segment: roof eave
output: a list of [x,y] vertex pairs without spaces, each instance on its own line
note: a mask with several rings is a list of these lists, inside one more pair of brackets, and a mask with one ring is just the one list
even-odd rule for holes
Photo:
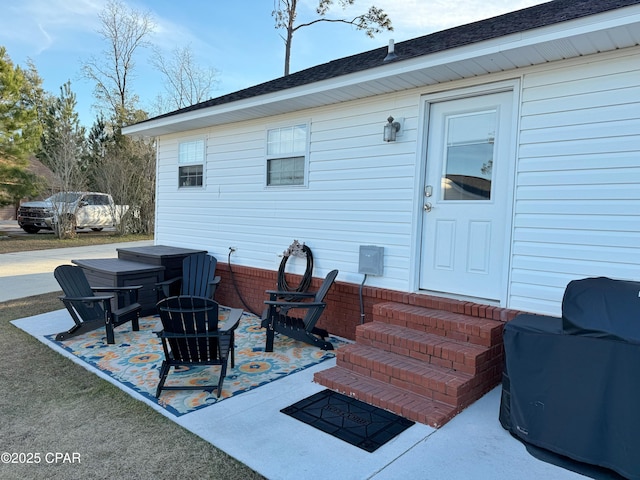
[[[123,128],[123,133],[135,136],[158,136],[287,113],[413,88],[519,68],[639,45],[640,41],[640,4],[628,7],[480,42],[404,60],[396,61],[377,67],[308,84],[218,105],[157,118]],[[401,48],[401,44],[396,44],[396,52]]]

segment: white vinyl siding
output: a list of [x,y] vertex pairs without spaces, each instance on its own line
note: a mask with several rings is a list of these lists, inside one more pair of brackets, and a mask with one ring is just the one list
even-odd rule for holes
[[[416,266],[422,239],[422,211],[426,120],[420,109],[422,95],[443,91],[443,84],[256,120],[233,123],[161,137],[158,142],[156,243],[206,249],[221,261],[227,261],[230,245],[238,248],[231,258],[232,263],[277,271],[282,253],[295,239],[311,247],[314,255],[314,277],[322,277],[335,268],[340,270],[339,280],[359,284],[358,255],[360,245],[384,246],[384,276],[367,278],[367,285],[401,291],[413,291],[417,284]],[[520,117],[514,130],[517,154],[514,160],[512,229],[504,233],[511,241],[504,253],[509,267],[504,286],[504,307],[559,316],[563,291],[570,280],[591,275],[639,280],[640,257],[640,49],[635,49],[565,61],[446,84],[452,90],[520,78]],[[307,188],[265,188],[266,131],[276,125],[297,125],[302,117],[308,120]],[[178,143],[196,137],[206,138],[204,189],[175,189]],[[382,131],[388,115],[404,119],[402,134],[395,143],[382,142]],[[306,265],[304,259],[291,259],[287,269],[302,274]]]
[[[176,162],[174,153],[180,135],[164,136],[159,141],[157,223],[156,241],[161,244],[207,249],[221,261],[227,261],[230,246],[238,247],[231,260],[235,263],[273,270],[278,268],[282,253],[295,239],[308,244],[314,255],[314,276],[322,276],[337,267],[345,281],[362,282],[362,275],[357,274],[359,246],[377,243],[385,248],[385,282],[392,288],[405,290],[409,288],[408,270],[410,265],[416,152],[416,132],[419,92],[412,92],[382,103],[363,101],[305,112],[314,121],[309,124],[309,149],[308,188],[265,188],[264,180],[266,131],[271,125],[295,124],[299,117],[285,116],[212,128],[207,131],[206,191],[194,196],[185,191],[178,195],[169,191],[167,173]],[[405,119],[403,135],[392,145],[382,141],[382,128],[390,112]],[[291,259],[286,268],[303,273],[305,260]],[[372,277],[367,283],[372,285],[383,279]]]
[[509,304],[512,308],[559,315],[562,296],[568,282],[577,278],[597,276],[638,280],[640,261],[640,138],[640,63],[637,56],[629,59],[622,56],[614,59],[582,63],[570,69],[560,68],[524,76],[522,111],[513,239],[511,284]]

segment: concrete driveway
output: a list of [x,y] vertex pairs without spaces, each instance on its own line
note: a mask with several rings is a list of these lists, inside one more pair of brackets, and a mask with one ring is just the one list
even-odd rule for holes
[[[71,264],[71,260],[94,258],[117,258],[117,248],[153,245],[153,240],[148,241],[115,243],[82,247],[65,248],[0,254],[0,302],[23,297],[57,291],[61,290],[53,275],[53,270],[60,264]],[[2,229],[6,230],[2,224]],[[15,227],[19,230],[16,223]]]

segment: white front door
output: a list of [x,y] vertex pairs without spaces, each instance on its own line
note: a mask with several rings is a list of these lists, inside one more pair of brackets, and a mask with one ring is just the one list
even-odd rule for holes
[[426,163],[426,177],[423,199],[423,231],[420,276],[420,289],[500,301],[504,281],[504,262],[508,259],[505,247],[509,195],[508,178],[511,149],[513,92],[502,92],[460,99],[431,103],[429,111]]

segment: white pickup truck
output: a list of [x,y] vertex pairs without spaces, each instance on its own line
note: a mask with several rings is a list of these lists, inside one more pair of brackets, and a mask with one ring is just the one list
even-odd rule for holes
[[37,233],[40,229],[55,230],[61,216],[66,216],[66,225],[77,228],[90,228],[95,231],[99,231],[106,227],[113,227],[117,226],[128,209],[128,205],[115,205],[111,196],[107,194],[94,192],[60,192],[42,201],[26,202],[19,206],[17,218],[19,226],[27,233]]

